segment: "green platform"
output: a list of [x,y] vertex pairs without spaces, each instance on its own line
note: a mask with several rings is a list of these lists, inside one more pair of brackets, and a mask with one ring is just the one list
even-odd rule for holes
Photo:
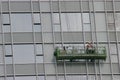
[[87,50],[79,49],[81,50],[77,49],[74,49],[74,48],[70,50],[66,50],[58,48],[55,49],[54,55],[56,58],[56,60],[70,60],[81,59],[85,59],[89,60],[87,59],[96,60],[97,59],[102,60],[106,60],[107,55],[106,54],[106,48],[104,47],[97,47],[97,49],[94,49],[94,52],[88,52]]

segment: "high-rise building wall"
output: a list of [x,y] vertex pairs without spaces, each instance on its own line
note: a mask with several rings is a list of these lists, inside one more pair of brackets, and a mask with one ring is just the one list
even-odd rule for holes
[[[120,0],[0,0],[0,80],[120,80]],[[106,47],[107,57],[106,61],[99,60],[92,62],[85,60],[76,61],[72,62],[68,61],[61,61],[57,62],[53,54],[54,51],[57,46],[79,46],[85,48],[86,42],[93,42],[95,46],[102,46]]]

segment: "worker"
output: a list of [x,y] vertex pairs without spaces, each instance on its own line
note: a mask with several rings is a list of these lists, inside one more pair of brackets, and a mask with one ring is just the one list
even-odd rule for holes
[[[95,49],[92,42],[87,42],[86,49],[86,53],[89,54],[94,54],[95,53]],[[94,62],[96,60],[94,59],[90,59],[91,62]],[[89,60],[88,59],[88,61],[89,61]]]
[[87,54],[91,54],[95,53],[95,50],[93,45],[92,42],[87,42],[86,49]]

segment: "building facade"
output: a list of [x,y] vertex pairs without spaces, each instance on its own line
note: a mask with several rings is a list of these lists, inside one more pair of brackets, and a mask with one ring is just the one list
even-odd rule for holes
[[[0,0],[0,80],[120,80],[120,0]],[[105,46],[107,51],[107,57],[106,61],[100,60],[96,62],[90,62],[83,60],[77,62],[73,62],[65,61],[57,62],[53,54],[55,47],[60,46],[78,46],[85,47],[86,42],[93,42],[97,46]]]

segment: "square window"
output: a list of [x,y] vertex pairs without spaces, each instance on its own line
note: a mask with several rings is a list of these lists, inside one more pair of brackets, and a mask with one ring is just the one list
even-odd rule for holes
[[24,14],[20,13],[22,14],[11,14],[11,24],[12,28],[11,26],[13,32],[32,32],[32,18],[31,14],[26,14],[28,13]]
[[54,25],[54,31],[60,31],[60,25]]
[[12,57],[5,57],[5,60],[6,64],[12,64]]
[[8,55],[12,55],[12,50],[11,52],[12,46],[10,45],[5,45],[5,54]]
[[94,5],[95,11],[104,11],[104,2],[94,2]]
[[[4,75],[4,66],[0,64],[0,76],[5,76]],[[0,80],[2,80],[1,77],[0,78]]]
[[[32,45],[13,45],[13,46],[14,60],[15,64],[20,64],[33,63],[35,62],[34,55],[35,57],[34,52],[34,46]],[[23,55],[24,55],[24,56],[23,57]]]
[[110,70],[111,72],[110,68],[110,64],[105,64],[101,66],[101,73],[106,74],[111,73]]
[[115,26],[114,23],[108,23],[108,30],[112,31],[115,30]]
[[114,23],[114,17],[113,13],[107,13],[108,24],[109,23]]
[[84,31],[90,31],[90,23],[86,24],[84,24],[83,27],[84,27]]
[[37,14],[33,14],[34,18],[34,23],[40,23],[40,14],[36,13]]
[[9,24],[10,23],[9,18],[9,14],[3,14],[3,24]]
[[43,55],[42,44],[37,44],[36,47],[36,54],[39,55]]
[[41,25],[34,25],[34,32],[41,32]]
[[111,55],[112,64],[113,63],[118,63],[118,60],[117,55]]
[[54,13],[53,16],[53,23],[60,23],[59,18],[59,14],[58,13]]
[[43,63],[43,56],[36,56],[36,62],[39,63]]
[[89,13],[83,13],[83,23],[90,23],[90,19],[89,21],[90,17],[89,19]]
[[97,31],[106,31],[106,26],[105,13],[96,13],[95,16],[95,20],[96,26],[95,26]]
[[109,51],[110,49],[110,54],[117,54],[117,49],[116,44],[110,44],[110,48]]
[[109,11],[113,10],[113,5],[112,1],[107,1],[106,3],[106,7],[107,11]]
[[10,25],[3,25],[3,32],[10,32]]

